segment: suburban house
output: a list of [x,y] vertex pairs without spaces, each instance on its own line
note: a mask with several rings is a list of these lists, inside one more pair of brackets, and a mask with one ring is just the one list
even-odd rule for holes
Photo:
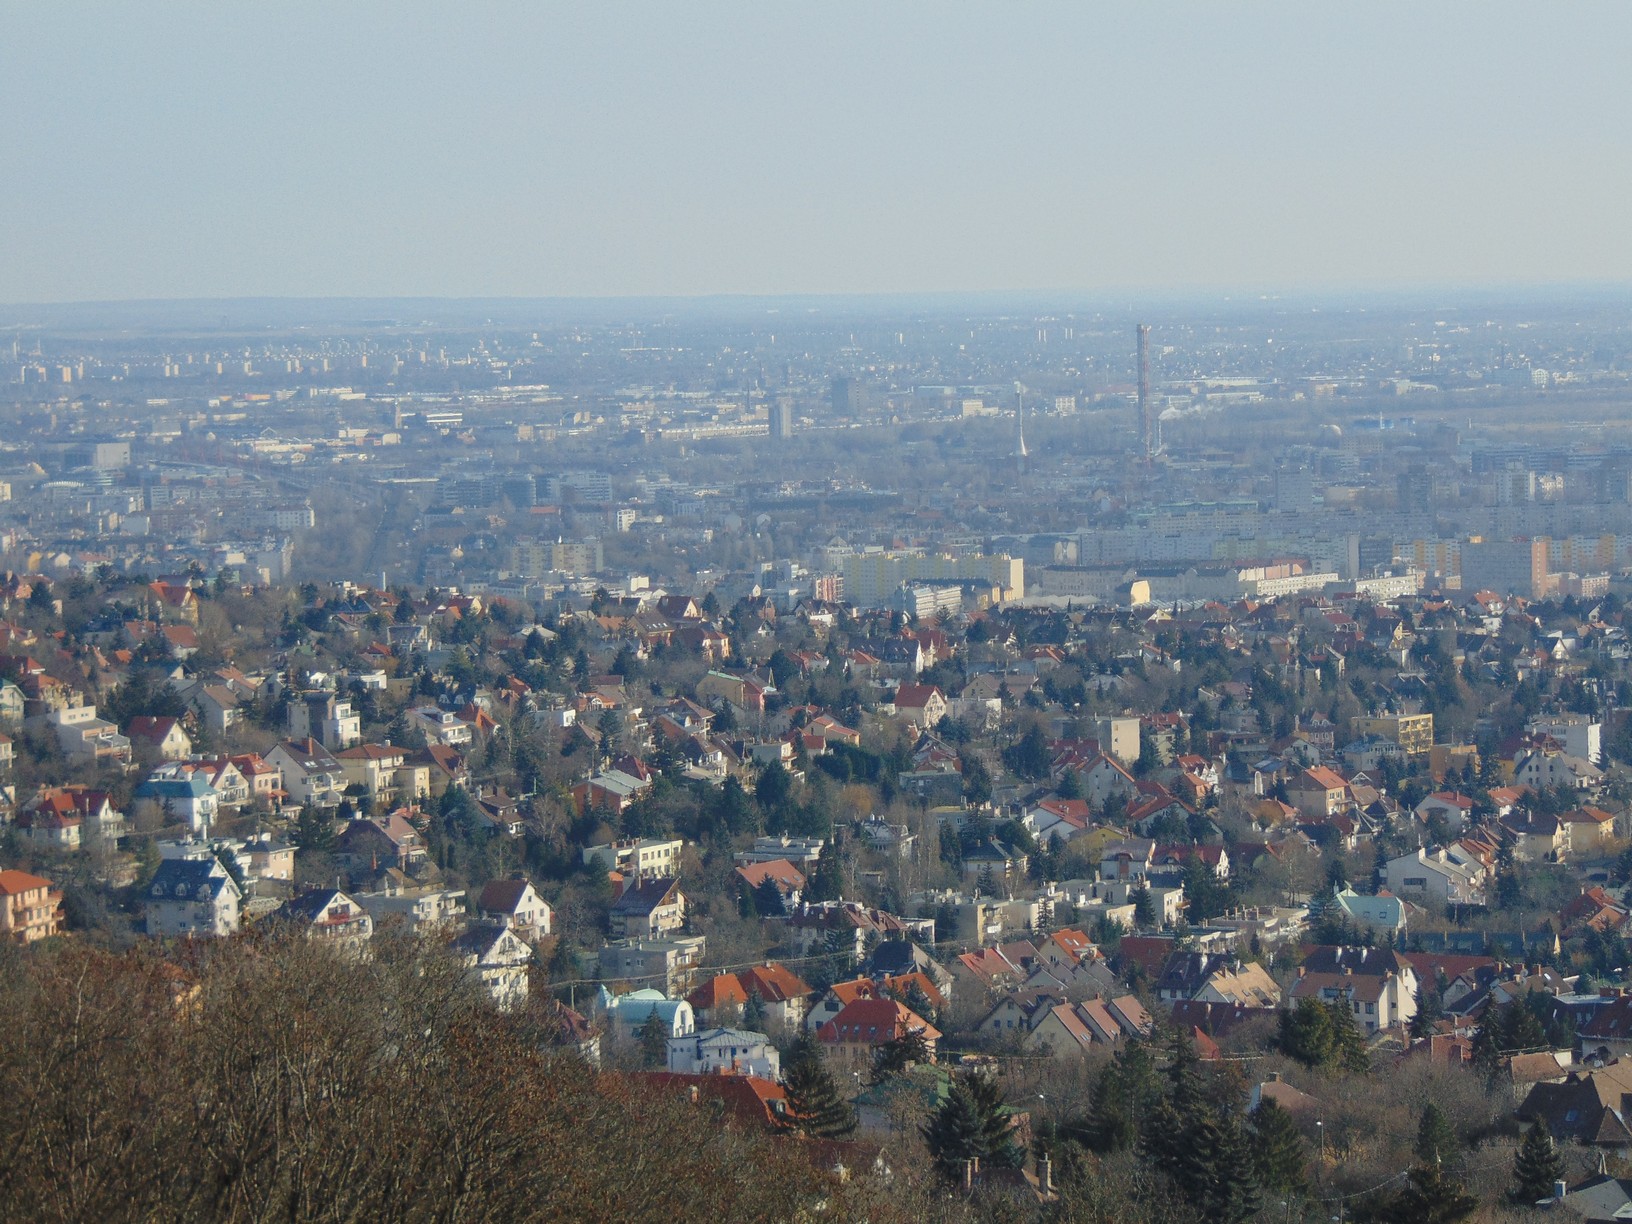
[[231,762],[243,777],[248,787],[249,800],[276,804],[285,794],[281,769],[268,762],[256,752],[231,757]]
[[279,770],[287,795],[297,804],[311,803],[321,807],[339,806],[346,783],[343,769],[339,761],[323,745],[311,737],[298,741],[282,741],[266,754],[267,763]]
[[14,729],[21,727],[25,717],[26,699],[21,689],[10,680],[0,680],[0,725],[8,726]]
[[553,932],[553,911],[525,876],[513,876],[507,879],[490,880],[484,886],[477,900],[477,910],[483,919],[509,928],[525,941],[535,943]]
[[146,758],[173,761],[184,759],[192,753],[192,741],[178,720],[172,717],[159,717],[142,715],[132,718],[126,728],[126,732],[136,752],[148,754]]
[[219,937],[234,934],[239,928],[242,891],[212,852],[163,859],[145,893],[146,929],[149,935],[164,936]]
[[189,773],[202,776],[216,793],[219,807],[224,808],[241,806],[251,799],[250,783],[236,764],[229,757],[204,758],[193,757],[182,764]]
[[15,944],[25,944],[59,934],[62,920],[62,892],[49,880],[15,869],[0,870],[0,936]]
[[312,938],[349,950],[358,950],[373,934],[373,918],[348,895],[336,889],[318,889],[290,899],[279,908],[274,917],[288,922]]
[[125,815],[113,807],[109,793],[75,783],[60,787],[45,787],[16,814],[15,822],[36,843],[52,845],[60,849],[76,849],[85,844],[116,841],[126,830]]
[[684,999],[672,999],[656,989],[642,989],[614,996],[603,985],[598,992],[598,1006],[606,1013],[608,1033],[616,1040],[636,1041],[641,1028],[655,1013],[666,1038],[679,1037],[692,1033],[696,1027],[693,1009]]
[[[1549,1130],[1559,1143],[1573,1141],[1590,1146],[1620,1148],[1632,1147],[1632,1128],[1626,1116],[1625,1102],[1632,1093],[1632,1063],[1615,1062],[1603,1067],[1570,1071],[1562,1082],[1534,1083],[1516,1112],[1520,1123],[1546,1122]],[[1606,1218],[1621,1219],[1628,1218],[1617,1212]]]
[[1348,920],[1362,928],[1378,932],[1391,932],[1397,935],[1405,930],[1407,922],[1406,906],[1400,899],[1384,892],[1374,896],[1355,893],[1350,887],[1337,891],[1334,899]]
[[941,1032],[899,1001],[885,998],[870,998],[853,1001],[816,1030],[816,1037],[829,1057],[846,1066],[870,1066],[876,1046],[905,1037],[910,1031],[922,1035],[932,1061],[936,1043],[941,1036]]
[[291,696],[288,706],[287,725],[289,740],[313,739],[331,751],[339,751],[357,744],[361,739],[361,719],[348,700],[342,700],[333,692],[310,692]]
[[404,777],[404,771],[412,769],[407,765],[409,753],[404,747],[387,744],[358,744],[335,753],[347,787],[361,786],[376,803],[391,802],[399,798],[412,801],[426,797],[430,793],[428,771],[422,766],[415,771],[424,774],[422,785],[415,786],[415,776]]
[[534,958],[532,949],[508,927],[480,922],[456,937],[451,944],[454,953],[461,958],[474,978],[486,989],[501,1011],[515,1010],[526,1002],[529,990],[528,970]]
[[667,876],[648,879],[639,879],[629,883],[611,907],[610,924],[614,936],[619,938],[660,936],[682,928],[685,921],[685,899],[676,879]]
[[1089,999],[1077,1003],[1061,1002],[1052,1004],[1038,1015],[1022,1043],[1028,1051],[1053,1055],[1086,1053],[1093,1045],[1113,1045],[1127,1038],[1149,1038],[1154,1026],[1153,1019],[1133,995],[1125,995],[1111,999]]
[[1483,904],[1488,871],[1476,859],[1456,848],[1441,847],[1431,850],[1419,847],[1415,852],[1389,860],[1385,870],[1385,881],[1390,892],[1414,903],[1444,906],[1450,904]]
[[685,842],[680,838],[627,838],[586,848],[582,853],[582,861],[586,866],[598,864],[606,871],[639,877],[673,875],[679,872],[680,858]]
[[1066,842],[1087,831],[1092,822],[1091,808],[1087,801],[1055,798],[1048,798],[1040,801],[1027,810],[1022,819],[1022,824],[1032,832],[1041,847],[1053,841]]
[[[1597,1057],[1601,1059],[1623,1059],[1632,1053],[1632,996],[1619,988],[1603,988],[1611,994],[1606,1003],[1596,1009],[1589,1020],[1582,1024],[1578,1031],[1579,1047],[1584,1058]],[[1632,1084],[1626,1089],[1632,1092]]]
[[78,705],[53,710],[45,720],[53,732],[64,755],[77,765],[127,764],[132,753],[131,741],[110,721],[98,717],[96,705]]
[[806,876],[784,858],[767,862],[746,864],[735,869],[739,889],[745,893],[756,893],[768,883],[774,888],[784,910],[797,904],[806,885]]
[[198,717],[202,726],[214,736],[221,737],[244,720],[243,698],[232,688],[225,685],[198,682],[182,690],[181,697]]
[[1341,811],[1350,800],[1349,783],[1343,776],[1329,767],[1316,765],[1303,771],[1287,784],[1287,793],[1292,803],[1307,816],[1326,817]]
[[1471,821],[1474,805],[1473,797],[1454,791],[1434,792],[1421,800],[1413,810],[1418,819],[1425,824],[1436,818],[1442,820],[1453,831],[1460,830]]
[[1114,757],[1100,752],[1078,771],[1084,797],[1097,808],[1103,808],[1113,799],[1136,802],[1139,791],[1138,782],[1124,765]]
[[1558,818],[1566,831],[1566,845],[1570,854],[1581,856],[1590,856],[1602,852],[1616,836],[1616,819],[1612,813],[1591,805],[1584,805],[1564,813]]
[[1390,949],[1321,946],[1313,948],[1300,967],[1291,995],[1293,999],[1315,998],[1327,1003],[1342,1002],[1351,1009],[1355,1022],[1369,1035],[1387,1028],[1408,1023],[1415,1014],[1418,981],[1414,969],[1404,957]]
[[780,1054],[764,1033],[731,1028],[713,1028],[667,1039],[667,1069],[673,1073],[706,1075],[723,1074],[750,1075],[773,1081],[780,1079]]
[[1219,1003],[1234,1006],[1273,1009],[1280,1005],[1282,993],[1280,987],[1264,968],[1256,962],[1241,963],[1232,960],[1229,964],[1215,968],[1191,996],[1194,1001]]
[[701,936],[677,936],[666,939],[626,939],[609,942],[601,947],[598,959],[599,977],[603,981],[661,982],[666,993],[675,995],[692,987],[696,969],[706,950],[706,939]]
[[453,748],[442,744],[428,744],[411,759],[412,764],[424,766],[429,776],[430,794],[434,797],[439,797],[451,787],[465,789],[469,783],[469,769],[460,753]]
[[255,880],[269,880],[292,883],[294,872],[295,848],[291,842],[275,841],[272,832],[263,832],[249,838],[239,856],[249,876]]
[[1137,882],[1148,880],[1154,859],[1155,843],[1149,839],[1126,839],[1106,844],[1100,853],[1099,878],[1103,881]]
[[965,849],[963,853],[962,870],[964,882],[970,885],[980,884],[992,893],[1005,894],[1010,886],[1024,879],[1029,859],[1027,854],[990,837],[982,844]]
[[811,988],[792,971],[778,964],[768,963],[738,973],[717,975],[701,985],[687,997],[698,1014],[712,1014],[721,1007],[736,1008],[739,1016],[752,995],[757,995],[768,1023],[779,1024],[793,1031],[804,1023]]
[[580,812],[603,812],[615,815],[620,814],[633,803],[639,800],[652,784],[650,779],[632,775],[618,769],[609,769],[595,774],[572,788],[572,794]]
[[1523,754],[1515,760],[1512,781],[1515,786],[1525,786],[1537,791],[1562,786],[1577,790],[1590,790],[1603,782],[1603,770],[1588,759],[1553,750],[1537,749]]
[[427,745],[435,744],[450,747],[461,748],[469,745],[474,737],[471,724],[453,713],[432,705],[415,707],[407,713],[410,729],[419,735]]
[[137,786],[133,794],[132,817],[137,820],[154,819],[166,825],[179,822],[187,825],[192,832],[207,835],[218,814],[220,797],[202,774],[165,765]]
[[909,718],[920,728],[934,728],[948,713],[947,700],[937,685],[902,684],[895,693],[893,703],[897,715]]
[[357,867],[393,867],[406,872],[414,870],[427,861],[428,853],[423,837],[401,809],[383,816],[353,819],[337,838],[337,850],[342,858]]
[[372,917],[377,931],[386,923],[400,920],[411,933],[418,934],[442,928],[462,929],[465,923],[464,890],[415,885],[399,873],[389,870],[381,874],[382,884],[378,891],[355,894],[355,898]]

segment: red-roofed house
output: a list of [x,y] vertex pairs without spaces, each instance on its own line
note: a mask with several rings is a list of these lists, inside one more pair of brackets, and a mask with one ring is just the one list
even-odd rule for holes
[[1334,770],[1325,766],[1315,766],[1305,770],[1290,782],[1287,789],[1291,801],[1307,815],[1324,817],[1340,811],[1350,800],[1349,782]]
[[1614,814],[1588,804],[1561,814],[1559,820],[1566,830],[1569,852],[1574,855],[1593,854],[1602,851],[1616,835]]
[[782,1085],[761,1077],[737,1074],[690,1074],[667,1072],[648,1072],[640,1077],[660,1091],[673,1092],[689,1103],[718,1102],[742,1124],[779,1132],[787,1129],[788,1099]]
[[162,760],[173,761],[184,759],[192,753],[192,741],[176,718],[141,715],[132,718],[125,733],[137,750],[145,749]]
[[819,1027],[816,1035],[829,1057],[845,1064],[870,1066],[875,1047],[904,1037],[913,1030],[921,1033],[932,1059],[941,1032],[899,1001],[882,998],[858,999],[847,1005],[836,1016]]
[[749,890],[757,890],[767,879],[773,884],[781,896],[785,907],[790,908],[797,904],[806,883],[805,875],[785,859],[778,859],[765,862],[749,864],[736,868],[735,873],[742,887]]
[[49,880],[18,870],[0,870],[0,936],[16,944],[25,944],[60,933],[62,893]]

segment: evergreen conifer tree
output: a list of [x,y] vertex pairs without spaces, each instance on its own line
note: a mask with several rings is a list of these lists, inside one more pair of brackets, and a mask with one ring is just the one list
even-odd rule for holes
[[783,897],[775,882],[768,877],[753,889],[754,906],[758,914],[763,917],[780,917],[785,914],[786,909]]
[[757,988],[750,988],[747,999],[743,1009],[742,1022],[744,1029],[755,1032],[763,1032],[767,1018],[764,1002]]
[[1414,1151],[1420,1161],[1425,1165],[1452,1159],[1457,1154],[1460,1145],[1454,1129],[1437,1103],[1430,1101],[1422,1111]]
[[789,1125],[805,1134],[822,1139],[844,1138],[855,1130],[856,1122],[853,1108],[839,1093],[835,1080],[825,1065],[820,1048],[813,1035],[807,1031],[801,1034],[790,1050],[784,1066],[784,1087],[788,1097]]
[[899,1035],[875,1048],[872,1076],[872,1083],[880,1083],[892,1076],[905,1072],[909,1066],[930,1063],[932,1059],[923,1029],[911,1026]]
[[1515,1204],[1530,1205],[1551,1197],[1555,1182],[1564,1176],[1565,1164],[1544,1119],[1538,1118],[1525,1135],[1515,1158],[1514,1169],[1514,1187],[1509,1196]]
[[932,1158],[941,1172],[950,1179],[958,1179],[967,1161],[987,1156],[985,1130],[978,1106],[963,1082],[954,1080],[947,1096],[922,1128],[922,1134]]
[[1265,1096],[1249,1116],[1258,1181],[1267,1189],[1281,1193],[1298,1192],[1305,1188],[1307,1156],[1304,1141],[1291,1115],[1272,1098]]
[[1256,1214],[1262,1205],[1257,1173],[1247,1135],[1238,1124],[1220,1122],[1208,1114],[1201,1117],[1187,1128],[1187,1141],[1183,1151],[1167,1166],[1189,1204],[1200,1209],[1202,1218],[1236,1224]]
[[1229,1224],[1239,1224],[1258,1215],[1263,1205],[1262,1194],[1250,1136],[1237,1120],[1226,1125],[1213,1186],[1214,1218]]
[[1137,1145],[1161,1099],[1160,1081],[1144,1042],[1130,1040],[1101,1073],[1095,1088],[1089,1113],[1070,1137],[1078,1138],[1090,1149],[1101,1153],[1132,1148]]
[[836,845],[830,842],[820,852],[816,866],[810,877],[805,895],[808,900],[815,901],[838,900],[842,894],[843,886],[841,866]]
[[234,850],[228,845],[223,845],[218,857],[223,868],[236,885],[247,902],[249,891],[249,883],[243,867]]
[[914,1013],[928,1021],[936,1021],[934,1004],[917,981],[910,982],[903,1001]]
[[1279,1016],[1278,1046],[1283,1053],[1311,1067],[1325,1065],[1330,1059],[1333,1046],[1332,1019],[1330,1013],[1318,1000],[1305,998],[1300,1000],[1295,1008],[1282,1010]]
[[1142,881],[1129,895],[1134,908],[1133,917],[1135,929],[1147,929],[1155,925],[1155,915],[1153,901],[1148,887]]
[[1416,1009],[1410,1024],[1410,1035],[1414,1038],[1426,1038],[1435,1031],[1438,1021],[1444,1016],[1443,995],[1437,980],[1423,980],[1419,986],[1415,999]]
[[1022,1164],[1025,1154],[1023,1148],[1013,1136],[1014,1122],[1011,1112],[1006,1107],[995,1077],[976,1073],[966,1077],[965,1083],[980,1120],[986,1154],[982,1161],[994,1167],[1017,1168]]
[[1503,1008],[1505,1027],[1503,1046],[1504,1051],[1512,1053],[1534,1051],[1547,1045],[1545,1029],[1533,1010],[1525,1002],[1516,1002]]
[[1494,1078],[1500,1068],[1501,1056],[1506,1039],[1504,1019],[1501,1009],[1492,1002],[1487,1004],[1481,1016],[1481,1021],[1471,1044],[1471,1061],[1474,1069],[1484,1075],[1488,1081]]
[[659,1069],[667,1066],[667,1034],[665,1026],[654,1004],[648,1017],[638,1031],[643,1066],[648,1069]]
[[1331,1061],[1344,1070],[1353,1073],[1364,1073],[1370,1071],[1370,1059],[1364,1035],[1354,1019],[1348,1000],[1340,998],[1328,1003],[1327,1008],[1331,1021],[1332,1044]]
[[309,802],[302,806],[297,822],[295,838],[298,849],[311,853],[327,853],[335,847],[336,839],[333,824],[329,817]]
[[1460,1184],[1446,1176],[1441,1165],[1435,1163],[1415,1167],[1410,1172],[1410,1185],[1395,1197],[1384,1217],[1399,1224],[1452,1224],[1467,1217],[1477,1208],[1478,1203]]
[[1173,1026],[1169,1040],[1169,1064],[1166,1071],[1169,1084],[1169,1099],[1181,1120],[1188,1120],[1208,1110],[1200,1067],[1192,1039],[1181,1026]]

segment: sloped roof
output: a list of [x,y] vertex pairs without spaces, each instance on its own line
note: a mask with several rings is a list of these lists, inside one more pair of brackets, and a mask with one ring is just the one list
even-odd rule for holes
[[14,869],[0,870],[0,895],[18,895],[42,888],[51,889],[56,887],[51,881],[29,873]]
[[477,900],[477,908],[484,912],[513,914],[531,883],[526,878],[490,879],[484,886]]
[[880,1044],[898,1038],[913,1030],[920,1030],[928,1041],[938,1040],[942,1033],[900,1002],[884,999],[860,999],[847,1005],[831,1020],[823,1024],[817,1031],[818,1040],[828,1043],[855,1043]]
[[626,889],[610,909],[613,914],[625,916],[643,916],[672,901],[679,884],[674,878],[656,878],[639,881]]

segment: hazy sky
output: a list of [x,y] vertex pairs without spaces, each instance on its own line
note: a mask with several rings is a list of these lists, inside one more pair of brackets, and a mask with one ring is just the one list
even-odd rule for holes
[[1056,289],[1279,288],[1632,280],[1632,4],[1472,3],[929,4],[875,3],[436,3],[89,3],[0,1],[0,302],[256,295],[585,295]]

